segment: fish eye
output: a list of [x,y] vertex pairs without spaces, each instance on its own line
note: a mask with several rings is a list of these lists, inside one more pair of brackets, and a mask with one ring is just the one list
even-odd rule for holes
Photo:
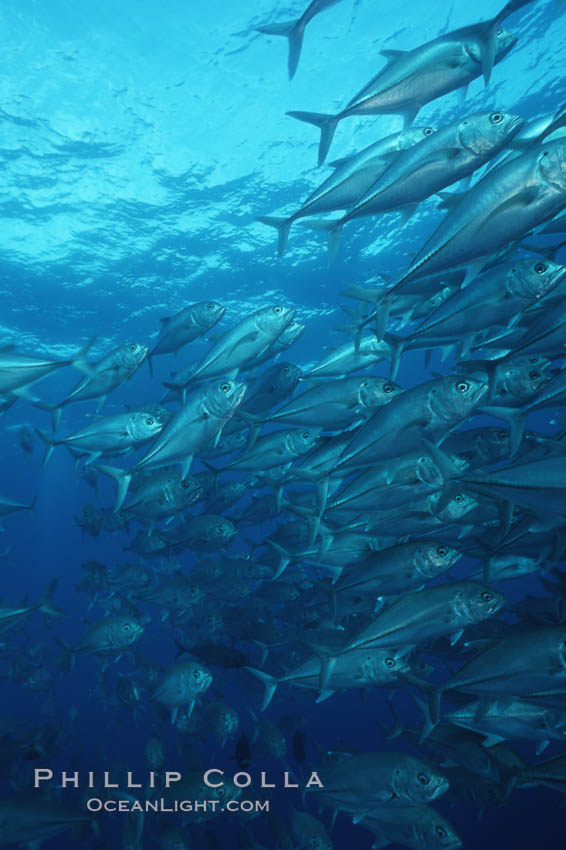
[[309,439],[310,435],[311,434],[307,431],[303,432],[303,437],[305,440]]
[[502,28],[498,28],[497,32],[497,36],[501,36],[503,34],[503,30]]
[[423,773],[419,773],[417,777],[418,781],[421,785],[428,785],[430,780],[430,779],[427,775]]
[[438,547],[437,550],[437,554],[442,557],[445,557],[448,553],[448,551],[446,547]]
[[284,376],[285,375],[289,374],[289,369],[288,367],[284,367],[283,372]]
[[201,678],[201,672],[198,670],[194,670],[192,674],[194,678],[198,680],[199,679]]
[[533,380],[535,380],[539,378],[541,373],[535,370],[534,370],[529,373],[529,378]]
[[482,600],[488,602],[492,600],[492,594],[487,591],[483,591],[481,595]]
[[455,502],[459,503],[463,502],[464,498],[463,495],[459,494],[454,497]]
[[224,531],[224,526],[220,524],[219,524],[216,529],[219,534],[222,534]]
[[534,269],[537,274],[543,274],[547,269],[547,265],[544,263],[540,262],[535,265],[535,269]]
[[441,826],[437,826],[435,829],[435,833],[438,837],[442,839],[446,838],[446,830]]
[[503,120],[503,114],[500,112],[495,112],[490,115],[490,122],[493,124],[498,124],[502,122]]
[[387,667],[391,669],[392,668],[395,666],[395,660],[391,657],[389,657],[385,659],[385,664]]
[[498,434],[498,438],[501,440],[506,440],[508,435],[506,431],[499,431]]
[[150,426],[154,424],[154,419],[150,417],[149,416],[146,420],[146,425]]
[[273,307],[273,312],[276,314],[278,314],[282,312],[282,308],[280,306],[277,306]]
[[138,347],[137,344],[133,343],[128,346],[128,350],[132,352],[136,351]]
[[430,127],[426,127],[423,132],[425,136],[429,136],[433,134],[434,130]]
[[126,632],[130,632],[132,627],[131,626],[129,623],[125,623],[123,626],[123,630]]
[[212,303],[210,303],[207,305],[207,309],[210,310],[214,310],[214,306],[216,306]]
[[228,393],[230,389],[230,384],[226,382],[222,384],[221,384],[220,388],[223,393]]
[[460,392],[464,393],[468,391],[470,387],[469,383],[465,381],[460,381],[462,382],[458,383],[457,388]]
[[390,393],[393,391],[393,387],[391,384],[388,384],[384,385],[384,392],[386,393]]
[[181,485],[183,489],[187,489],[189,485],[188,480],[187,482],[186,480],[181,482]]

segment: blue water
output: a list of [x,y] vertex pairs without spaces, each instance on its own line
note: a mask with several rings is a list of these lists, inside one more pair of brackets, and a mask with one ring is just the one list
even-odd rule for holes
[[[247,3],[109,0],[4,0],[1,7],[0,140],[1,189],[0,266],[0,338],[23,352],[67,359],[94,336],[93,360],[128,339],[151,345],[160,320],[194,301],[213,299],[227,307],[222,330],[268,302],[293,306],[307,330],[285,357],[304,368],[319,359],[325,348],[344,341],[340,291],[349,283],[370,285],[401,268],[442,218],[430,199],[402,230],[395,216],[364,220],[349,228],[334,265],[328,269],[323,237],[305,228],[293,229],[284,261],[276,261],[274,232],[253,220],[259,215],[290,213],[329,171],[315,169],[318,131],[284,116],[289,109],[335,112],[382,67],[381,49],[409,49],[448,30],[494,16],[498,2],[358,0],[339,3],[309,23],[297,75],[288,83],[286,41],[259,35],[254,28],[267,22],[296,18],[307,4],[253,0]],[[74,460],[60,448],[44,468],[40,443],[26,456],[17,442],[21,426],[49,429],[48,414],[20,400],[0,420],[1,493],[26,503],[37,497],[35,512],[6,517],[0,551],[11,545],[9,558],[0,562],[0,595],[6,605],[35,600],[53,578],[59,579],[55,600],[66,616],[45,625],[38,614],[4,637],[9,647],[38,645],[54,678],[51,691],[35,693],[10,680],[8,659],[0,662],[0,714],[42,724],[48,718],[66,733],[42,766],[64,771],[80,760],[81,769],[144,769],[143,749],[149,734],[158,734],[167,746],[167,767],[181,770],[180,736],[147,703],[136,725],[99,682],[97,662],[80,656],[71,676],[57,671],[57,637],[74,642],[88,619],[102,616],[76,588],[82,561],[97,560],[111,567],[131,559],[122,550],[133,534],[85,536],[74,520],[82,505],[98,501],[94,492],[74,471]],[[465,111],[504,109],[529,119],[557,108],[565,100],[566,8],[553,0],[537,0],[506,22],[520,42],[495,69],[489,88],[476,79],[463,107],[456,92],[424,107],[417,123],[443,125]],[[444,797],[434,805],[451,821],[467,849],[560,847],[566,833],[558,792],[537,788],[516,790],[504,807],[479,810]],[[405,743],[385,741],[378,721],[392,725],[383,691],[341,693],[320,704],[298,690],[284,688],[266,715],[276,722],[289,713],[306,715],[308,767],[318,762],[318,748],[372,751],[385,747],[411,751]],[[124,405],[158,400],[171,370],[199,358],[208,348],[204,339],[181,351],[176,364],[171,355],[155,359],[153,381],[145,367],[108,399],[102,413],[120,412]],[[341,157],[401,128],[399,116],[342,121],[329,158]],[[244,672],[216,670],[214,689],[239,712],[241,725],[252,736],[260,695]],[[279,847],[265,816],[250,822],[228,815],[209,824],[221,849],[237,847],[239,826],[248,823],[256,840],[266,848]],[[157,665],[170,666],[176,653],[171,634],[152,608],[153,621],[140,641],[140,651]],[[341,815],[331,834],[336,848],[370,848],[370,832]],[[58,401],[74,386],[77,374],[65,369],[33,388],[43,400]],[[204,765],[233,768],[234,741],[224,747],[194,743]],[[403,356],[397,382],[406,388],[428,376],[421,353]],[[83,425],[95,402],[65,407],[60,431],[67,435]],[[48,848],[96,847],[97,837],[67,833],[46,843]],[[121,847],[121,819],[105,816],[100,847]],[[285,821],[290,806],[302,807],[297,792],[277,792],[272,799]],[[198,826],[188,828],[192,847],[212,849],[211,838]],[[542,590],[534,579],[513,585],[511,598]],[[101,478],[100,506],[110,507],[115,489]],[[28,765],[23,764],[15,793],[30,794]],[[111,680],[132,670],[131,658],[111,666]],[[144,847],[154,847],[155,824],[148,815]],[[536,759],[532,744],[514,747],[528,762]],[[406,716],[418,723],[419,715],[407,695]],[[245,539],[236,537],[229,550],[248,551]],[[69,808],[81,808],[73,796],[58,795]],[[272,759],[251,768],[282,770]],[[551,744],[544,756],[560,754],[560,744]],[[189,568],[197,556],[186,552],[182,562]]]

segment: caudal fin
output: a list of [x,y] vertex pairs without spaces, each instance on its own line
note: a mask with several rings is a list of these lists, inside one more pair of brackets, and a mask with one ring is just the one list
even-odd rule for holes
[[279,555],[280,560],[274,575],[271,580],[275,580],[279,578],[291,562],[292,559],[290,554],[281,546],[273,540],[267,539],[266,544]]
[[131,474],[125,470],[110,466],[93,464],[93,468],[102,472],[113,478],[117,484],[117,491],[116,500],[114,508],[114,513],[117,513],[120,509],[123,503],[127,493],[131,479]]
[[328,220],[318,219],[312,219],[299,222],[301,225],[312,229],[324,232],[327,236],[328,256],[328,266],[332,264],[336,256],[338,249],[340,237],[343,225],[343,219],[332,219]]
[[92,337],[87,342],[79,351],[76,356],[70,361],[70,365],[77,369],[90,378],[94,377],[96,373],[96,367],[91,365],[86,361],[86,357],[89,351],[95,343],[96,338]]
[[46,433],[37,428],[33,428],[39,437],[44,443],[46,445],[46,449],[42,464],[44,466],[46,465],[52,453],[57,441],[48,436]]
[[49,585],[45,592],[38,601],[37,608],[47,615],[58,617],[63,616],[63,612],[52,604],[52,597],[57,585],[57,579],[54,579]]
[[256,668],[248,667],[243,668],[260,680],[265,685],[265,692],[263,702],[261,707],[261,711],[264,711],[270,703],[276,690],[279,681],[272,676]]
[[323,164],[330,148],[340,117],[335,115],[301,111],[291,111],[286,114],[301,121],[312,124],[320,128],[321,134],[318,153],[318,166]]
[[257,28],[257,31],[269,35],[275,35],[287,37],[289,44],[288,65],[289,79],[292,79],[297,69],[302,47],[304,32],[304,26],[299,19],[278,23]]
[[284,254],[293,218],[288,218],[267,216],[257,217],[256,220],[262,223],[275,228],[278,233],[278,258],[282,258]]
[[62,408],[60,404],[54,404],[38,401],[34,402],[34,406],[47,411],[51,414],[52,420],[52,429],[54,433],[56,431],[60,422]]

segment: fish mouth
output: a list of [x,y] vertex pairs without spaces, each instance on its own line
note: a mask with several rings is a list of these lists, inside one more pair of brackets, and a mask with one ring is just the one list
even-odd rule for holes
[[286,321],[286,328],[293,320],[296,312],[295,308],[290,307],[288,308],[284,308],[283,317]]
[[436,787],[433,792],[432,800],[436,799],[440,796],[447,792],[450,786],[449,782],[445,777],[439,779],[438,783]]

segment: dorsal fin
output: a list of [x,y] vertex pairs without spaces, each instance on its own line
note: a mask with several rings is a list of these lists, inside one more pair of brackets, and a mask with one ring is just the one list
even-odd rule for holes
[[401,50],[386,49],[379,52],[386,60],[388,64],[392,64],[404,56],[408,52]]

